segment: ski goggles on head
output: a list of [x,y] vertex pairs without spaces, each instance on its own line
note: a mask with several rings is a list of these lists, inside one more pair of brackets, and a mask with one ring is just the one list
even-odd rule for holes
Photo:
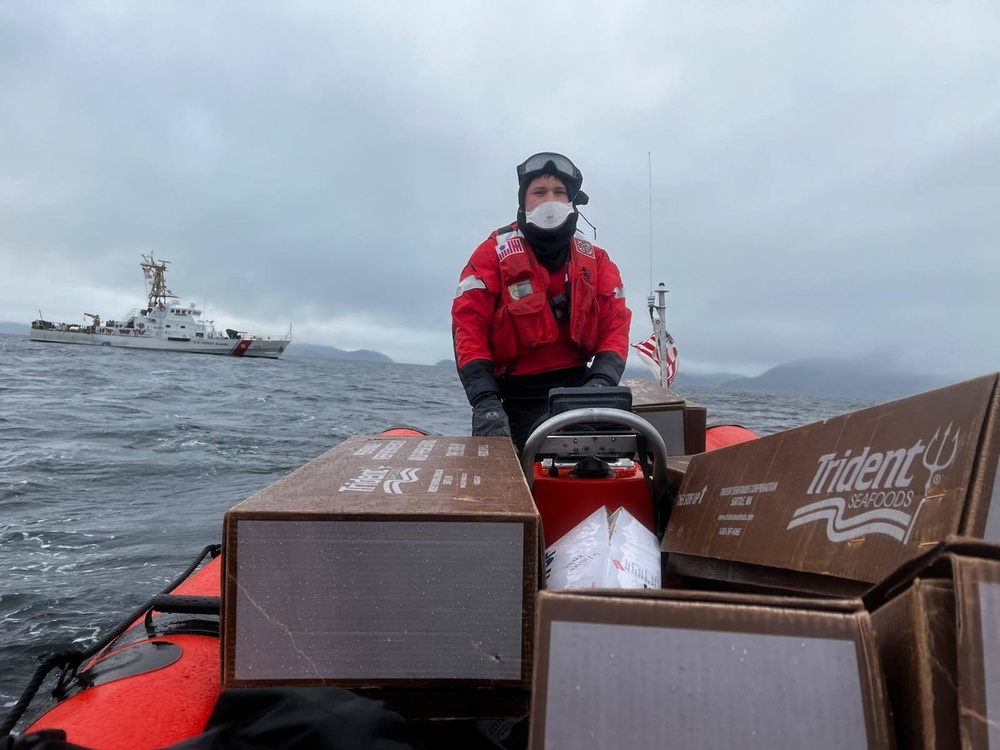
[[581,184],[583,179],[582,174],[568,158],[560,154],[552,152],[543,152],[531,156],[517,167],[517,175],[519,182],[525,176],[532,173],[543,171],[550,162],[552,165],[552,169],[557,173],[564,176],[577,185]]

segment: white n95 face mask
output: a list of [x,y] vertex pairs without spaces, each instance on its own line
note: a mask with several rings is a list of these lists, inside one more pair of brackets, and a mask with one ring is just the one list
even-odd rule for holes
[[570,215],[574,213],[573,204],[556,201],[548,201],[540,204],[525,214],[526,221],[542,229],[549,230],[556,229],[563,225]]

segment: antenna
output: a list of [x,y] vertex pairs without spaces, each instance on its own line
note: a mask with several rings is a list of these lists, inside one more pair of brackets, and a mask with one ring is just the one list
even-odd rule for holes
[[653,223],[652,200],[652,179],[651,152],[647,152],[648,158],[649,199],[649,279],[651,294],[653,289]]
[[660,283],[654,294],[653,283],[653,212],[652,189],[652,166],[651,151],[648,151],[649,209],[649,266],[650,292],[647,298],[648,311],[653,330],[659,368],[658,378],[660,387],[668,387],[667,370],[666,343],[666,296],[668,292],[664,283]]

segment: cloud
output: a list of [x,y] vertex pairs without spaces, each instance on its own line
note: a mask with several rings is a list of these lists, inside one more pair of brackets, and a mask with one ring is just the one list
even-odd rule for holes
[[450,303],[462,264],[488,232],[512,219],[516,205],[514,165],[537,149],[562,150],[581,166],[592,203],[584,212],[623,273],[634,316],[633,341],[648,333],[645,294],[661,280],[670,288],[668,323],[687,367],[753,373],[799,357],[901,351],[911,367],[965,375],[1000,369],[992,351],[993,289],[1000,270],[995,180],[1000,160],[1000,102],[994,94],[1000,24],[995,9],[980,3],[697,5],[678,3],[440,3],[429,9],[413,3],[243,3],[238,10],[186,4],[43,3],[0,10],[0,319],[28,321],[42,308],[49,317],[79,321],[84,311],[114,316],[142,303],[140,252],[172,261],[168,281],[177,293],[208,305],[221,325],[278,334],[292,324],[298,341],[381,350],[398,361],[430,363],[450,356]]

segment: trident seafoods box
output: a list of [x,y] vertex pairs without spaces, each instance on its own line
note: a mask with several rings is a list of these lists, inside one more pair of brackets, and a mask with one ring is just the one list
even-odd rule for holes
[[1000,546],[954,539],[890,578],[886,585],[878,587],[867,595],[886,677],[900,747],[917,749],[946,748],[1000,748]]
[[503,438],[374,436],[349,439],[231,509],[225,516],[223,679],[226,686],[335,685],[376,693],[402,714],[428,717],[515,716],[525,712],[531,673],[534,598],[539,585],[539,519],[511,443]]
[[953,533],[1000,541],[1000,516],[998,376],[993,374],[691,458],[661,548],[669,553],[667,570],[710,578],[753,579],[742,566],[759,566],[759,576],[769,577],[775,568],[866,583],[877,583],[900,565]]
[[659,590],[538,593],[535,669],[530,720],[531,748],[605,749],[610,748],[737,748],[741,750],[887,750],[894,746],[885,690],[870,619],[859,600],[836,600]]

